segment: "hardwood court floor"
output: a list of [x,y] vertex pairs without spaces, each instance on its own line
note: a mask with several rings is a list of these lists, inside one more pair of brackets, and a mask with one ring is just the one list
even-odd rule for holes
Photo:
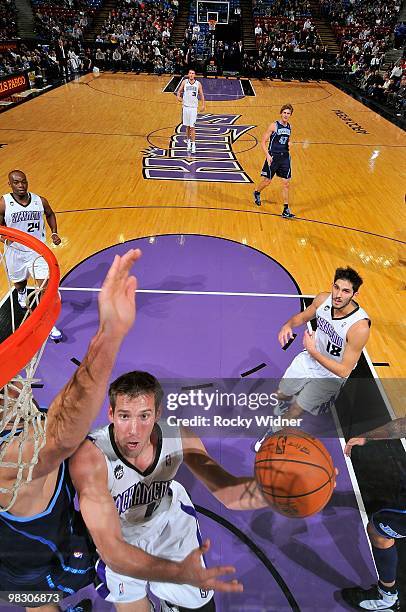
[[180,120],[180,107],[173,94],[162,92],[170,77],[103,73],[96,77],[89,75],[52,91],[0,115],[0,142],[6,145],[0,151],[0,167],[4,193],[7,189],[7,172],[13,168],[23,169],[29,177],[31,190],[47,197],[58,214],[59,230],[64,242],[56,251],[64,274],[84,258],[105,247],[131,238],[168,233],[199,233],[243,241],[275,258],[294,276],[304,295],[329,289],[334,268],[340,265],[352,265],[365,278],[359,300],[371,316],[373,324],[368,350],[373,362],[389,363],[377,368],[398,415],[406,413],[401,397],[401,379],[405,377],[405,304],[404,245],[405,233],[404,194],[406,158],[404,132],[328,83],[252,81],[257,96],[225,101],[209,101],[206,106],[207,113],[241,115],[234,125],[253,126],[231,145],[237,160],[248,177],[257,182],[264,156],[258,141],[269,123],[278,118],[281,104],[288,102],[294,105],[292,158],[293,170],[291,203],[298,220],[288,221],[281,219],[281,193],[278,179],[263,195],[264,205],[259,209],[252,204],[253,183],[239,183],[155,180],[144,178],[142,173],[144,150],[151,145],[166,150]]

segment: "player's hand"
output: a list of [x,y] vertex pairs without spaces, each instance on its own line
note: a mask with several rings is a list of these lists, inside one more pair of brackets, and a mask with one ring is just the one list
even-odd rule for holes
[[116,340],[121,341],[132,326],[135,320],[136,309],[135,304],[135,293],[137,285],[137,281],[136,277],[130,275],[130,271],[133,265],[141,256],[141,251],[132,249],[122,256],[116,255],[104,281],[99,296],[99,322],[100,330],[109,335]]
[[57,233],[52,233],[51,238],[52,241],[54,245],[58,245],[61,244],[61,239]]
[[266,157],[267,161],[269,165],[269,167],[272,163],[273,157],[271,155],[267,154]]
[[231,566],[218,566],[206,569],[201,562],[201,556],[208,552],[210,545],[210,541],[206,540],[201,547],[194,549],[183,561],[179,563],[180,568],[179,579],[183,584],[189,584],[198,588],[206,590],[215,590],[225,592],[243,592],[243,585],[236,580],[225,582],[217,578],[223,575],[235,573],[235,568]]
[[305,330],[303,338],[303,346],[311,356],[316,350],[315,339],[315,335],[313,332],[311,333],[307,330]]
[[278,336],[278,340],[282,348],[283,347],[288,343],[288,341],[294,337],[292,328],[287,324],[285,324],[280,330]]
[[366,440],[367,441],[365,437],[355,437],[350,439],[349,439],[345,446],[344,450],[344,454],[349,457],[351,456],[351,452],[353,447],[358,445],[362,446],[366,444]]

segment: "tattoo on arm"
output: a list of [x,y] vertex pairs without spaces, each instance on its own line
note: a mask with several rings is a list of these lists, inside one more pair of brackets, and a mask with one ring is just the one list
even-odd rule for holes
[[402,438],[406,436],[406,417],[402,417],[391,421],[380,427],[368,432],[364,436],[367,440],[374,439],[398,439]]

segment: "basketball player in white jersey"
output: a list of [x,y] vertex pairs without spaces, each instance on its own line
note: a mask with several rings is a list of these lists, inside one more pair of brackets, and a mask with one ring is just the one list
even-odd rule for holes
[[[161,580],[151,581],[136,579],[128,558],[119,549],[122,538],[129,544],[144,549],[147,553],[178,562],[185,558],[202,543],[194,507],[183,486],[174,480],[183,460],[189,468],[227,508],[239,510],[265,507],[266,503],[252,478],[232,476],[209,456],[201,440],[188,429],[169,426],[161,417],[162,388],[156,378],[145,372],[136,371],[121,375],[109,388],[109,425],[93,431],[71,460],[70,472],[79,497],[80,510],[100,555],[96,565],[98,580],[96,587],[99,594],[108,601],[114,602],[119,612],[149,612],[153,609],[147,597],[147,587],[160,600],[162,611],[185,612],[192,610],[211,612],[215,610],[213,591]],[[208,547],[207,543],[200,548],[204,553]]]
[[[297,355],[282,377],[277,394],[279,402],[274,411],[275,416],[283,416],[287,419],[297,419],[305,411],[315,415],[327,410],[338,394],[341,388],[356,365],[369,337],[371,321],[365,311],[354,300],[363,281],[356,271],[349,267],[336,269],[331,293],[321,293],[315,297],[312,304],[302,312],[294,316],[283,325],[277,337],[283,349],[294,337],[293,329],[317,318],[317,329],[314,335],[306,329],[303,340],[304,351]],[[254,444],[254,449],[257,453],[263,441],[277,428],[273,428]]]
[[[32,479],[19,489],[17,498],[9,511],[0,513],[0,610],[8,592],[51,592],[66,596],[94,583],[94,549],[81,525],[82,520],[74,509],[74,492],[67,461],[83,442],[102,405],[114,365],[121,345],[134,323],[136,314],[135,299],[137,280],[131,273],[132,266],[141,256],[141,251],[132,249],[122,256],[116,255],[98,295],[99,326],[78,369],[50,405],[47,413],[46,443],[39,452],[38,461],[33,470]],[[156,557],[119,539],[113,523],[104,523],[107,517],[105,502],[102,495],[95,505],[94,516],[113,538],[111,554],[116,553],[126,565],[127,572],[142,579],[159,580],[192,585],[203,589],[212,588],[229,592],[239,591],[243,588],[236,582],[223,582],[217,578],[222,574],[232,572],[235,568],[213,567],[207,569],[201,566],[201,548],[192,551],[185,560],[178,562]],[[0,444],[12,434],[14,438],[2,458],[0,473],[0,509],[7,507],[18,470],[15,465],[29,464],[33,454],[33,436],[22,442],[18,431],[12,432],[3,430],[0,434]],[[60,612],[61,608],[54,603],[40,606],[41,612]],[[0,416],[3,405],[0,388]]]
[[[0,200],[0,224],[15,229],[26,232],[45,243],[46,239],[45,225],[43,218],[44,214],[51,231],[52,244],[59,245],[61,240],[57,232],[57,223],[55,214],[45,198],[28,191],[28,182],[25,174],[18,170],[14,170],[9,173],[8,178],[12,192],[2,196]],[[27,280],[30,275],[40,287],[48,276],[48,266],[43,257],[39,257],[35,251],[21,244],[8,242],[6,254],[6,263],[10,280],[14,282],[17,292],[18,302],[23,309],[27,308]],[[61,332],[54,326],[50,333],[50,338],[54,340],[60,340],[62,336]]]
[[[187,151],[191,151],[191,153],[196,153],[195,132],[195,125],[197,118],[199,100],[199,96],[202,102],[201,112],[205,111],[205,100],[201,83],[195,80],[195,71],[191,68],[188,72],[188,78],[183,80],[178,90],[177,97],[178,101],[183,104],[182,121],[183,125],[186,126]],[[183,100],[181,95],[183,92]]]

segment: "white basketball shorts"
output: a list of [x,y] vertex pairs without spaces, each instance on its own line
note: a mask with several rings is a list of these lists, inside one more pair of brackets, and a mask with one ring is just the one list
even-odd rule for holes
[[[174,561],[181,561],[194,549],[200,546],[202,542],[195,509],[183,486],[174,480],[171,485],[172,497],[172,503],[168,510],[158,515],[156,519],[152,518],[149,522],[139,525],[134,525],[134,532],[130,538],[127,532],[126,541],[150,554]],[[189,585],[169,583],[150,582],[118,574],[113,571],[99,558],[96,564],[97,577],[96,588],[99,595],[109,602],[122,603],[138,601],[146,596],[147,588],[157,597],[173,604],[189,608],[200,608],[213,597],[213,591],[205,591]]]
[[27,280],[30,275],[34,279],[45,280],[49,275],[49,269],[45,259],[33,250],[19,250],[11,245],[7,247],[5,255],[6,264],[9,277],[12,282],[19,282]]
[[198,109],[195,107],[183,107],[182,120],[183,125],[190,127],[194,127],[196,122],[197,118]]
[[279,386],[279,391],[287,396],[295,396],[296,403],[304,410],[314,415],[327,411],[333,403],[346,379],[341,378],[334,376],[319,364],[307,351],[303,351],[296,356],[284,374]]

